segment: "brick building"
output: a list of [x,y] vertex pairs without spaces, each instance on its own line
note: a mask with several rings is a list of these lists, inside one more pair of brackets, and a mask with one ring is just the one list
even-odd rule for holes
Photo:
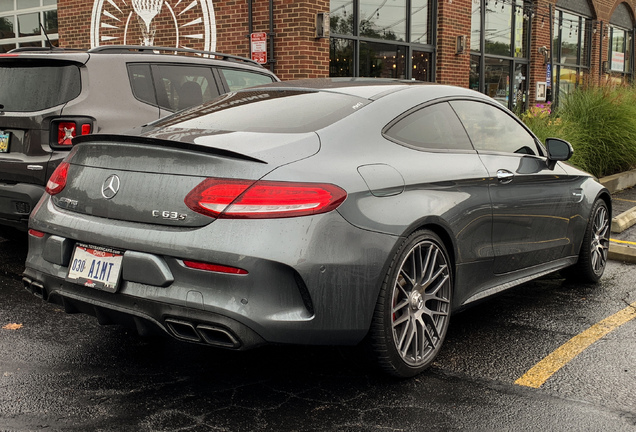
[[[470,87],[490,95],[511,108],[524,109],[530,103],[558,97],[585,81],[631,82],[634,69],[634,15],[636,0],[300,0],[0,0],[0,52],[23,46],[47,46],[46,33],[53,44],[67,48],[87,48],[107,44],[152,44],[164,46],[183,46],[250,57],[252,47],[268,51],[260,57],[282,79],[335,76],[399,77]],[[264,33],[264,42],[251,44],[250,33]]]

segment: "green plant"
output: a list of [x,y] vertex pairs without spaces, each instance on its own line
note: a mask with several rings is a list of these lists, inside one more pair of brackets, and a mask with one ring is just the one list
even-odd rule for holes
[[586,88],[574,91],[564,98],[562,108],[559,113],[563,123],[563,136],[572,143],[575,152],[571,162],[599,177],[631,169],[636,165],[636,92],[633,87],[590,86]]
[[570,163],[599,177],[610,175],[636,167],[636,89],[632,87],[615,87],[607,85],[598,86],[580,88],[570,93],[562,99],[557,113],[549,112],[543,107],[534,107],[522,115],[522,119],[541,141],[550,136],[558,137],[568,140],[574,148],[574,154]]

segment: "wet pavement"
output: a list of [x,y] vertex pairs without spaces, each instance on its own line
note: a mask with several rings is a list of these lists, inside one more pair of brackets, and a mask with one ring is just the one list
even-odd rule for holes
[[[632,431],[636,429],[636,321],[631,320],[580,354],[537,390],[513,383],[541,359],[584,330],[636,302],[636,274],[632,265],[611,261],[599,286],[571,284],[555,275],[518,287],[452,318],[446,343],[432,368],[414,379],[398,380],[384,376],[367,363],[362,352],[353,348],[272,346],[240,354],[161,338],[147,340],[120,326],[100,327],[94,318],[83,315],[69,315],[25,291],[20,281],[26,249],[15,242],[0,242],[0,431],[387,431],[454,430],[575,430]],[[17,329],[1,328],[16,323]]]
[[[160,338],[141,338],[134,331],[118,326],[101,327],[92,316],[65,314],[59,307],[44,303],[23,288],[20,280],[26,254],[25,242],[0,240],[0,431],[350,431],[491,430],[636,431],[636,318],[620,326],[575,357],[537,389],[516,385],[515,381],[552,352],[598,322],[627,308],[636,309],[636,273],[634,265],[611,260],[599,285],[574,285],[554,275],[523,285],[453,317],[445,345],[433,366],[420,376],[402,381],[384,376],[367,363],[363,352],[355,348],[275,346],[237,353]],[[636,206],[636,187],[614,194],[614,217]],[[636,225],[611,237],[623,247],[636,248]]]

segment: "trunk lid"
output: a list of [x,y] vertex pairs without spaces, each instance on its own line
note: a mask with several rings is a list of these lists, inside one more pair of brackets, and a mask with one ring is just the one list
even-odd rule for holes
[[[144,137],[101,135],[86,136],[75,140],[75,146],[68,160],[70,164],[66,187],[51,199],[56,205],[74,212],[117,220],[180,227],[198,227],[211,223],[214,219],[195,212],[186,206],[184,200],[188,193],[207,178],[247,179],[256,181],[280,165],[310,156],[319,150],[319,139],[315,133],[297,134],[260,134],[249,137],[244,133],[217,133],[200,135],[191,134],[186,142]],[[251,138],[251,147],[243,142]]]

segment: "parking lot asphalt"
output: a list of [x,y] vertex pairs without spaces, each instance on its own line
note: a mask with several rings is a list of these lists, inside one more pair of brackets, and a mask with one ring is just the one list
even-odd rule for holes
[[600,180],[612,191],[613,205],[612,231],[610,238],[609,259],[625,262],[636,263],[636,181],[631,179],[636,179],[634,175],[634,170],[624,174],[623,178],[628,180],[623,181],[620,187],[627,187],[621,190],[612,190],[611,183]]

